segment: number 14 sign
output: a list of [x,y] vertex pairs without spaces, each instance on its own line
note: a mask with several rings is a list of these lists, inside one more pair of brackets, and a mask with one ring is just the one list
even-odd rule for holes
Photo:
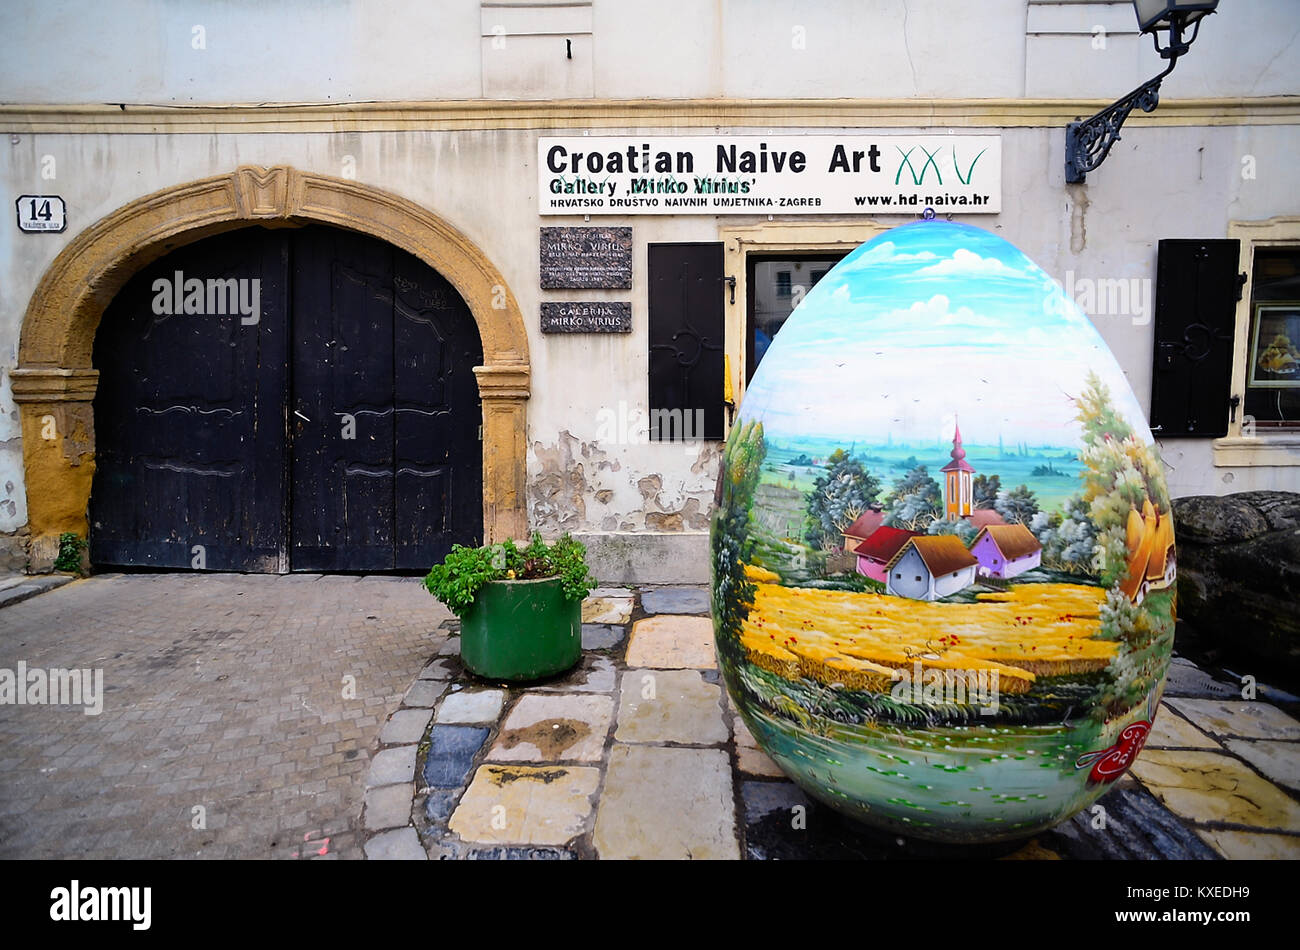
[[64,200],[60,196],[42,195],[22,195],[16,201],[18,225],[23,232],[62,232],[66,227],[66,209]]

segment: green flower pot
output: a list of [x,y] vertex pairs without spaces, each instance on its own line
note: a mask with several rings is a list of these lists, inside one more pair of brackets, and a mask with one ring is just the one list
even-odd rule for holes
[[553,675],[575,666],[581,655],[581,602],[564,598],[561,578],[554,577],[534,580],[501,580],[488,582],[479,590],[472,605],[461,618],[461,659],[467,669],[485,678],[513,681],[530,681]]

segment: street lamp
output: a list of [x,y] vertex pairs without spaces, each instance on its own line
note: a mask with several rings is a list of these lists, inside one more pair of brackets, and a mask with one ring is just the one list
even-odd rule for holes
[[[1086,173],[1095,169],[1104,161],[1114,143],[1119,140],[1119,129],[1135,106],[1149,113],[1158,106],[1160,82],[1175,68],[1178,57],[1186,53],[1198,35],[1201,19],[1216,10],[1219,0],[1133,0],[1140,32],[1152,36],[1156,51],[1170,63],[1165,70],[1089,119],[1069,123],[1066,130],[1065,179],[1068,184],[1084,182]],[[1161,45],[1161,33],[1165,34],[1165,45]]]

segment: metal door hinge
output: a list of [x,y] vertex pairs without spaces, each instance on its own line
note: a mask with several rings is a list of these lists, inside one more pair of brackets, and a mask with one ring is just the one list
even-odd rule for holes
[[1240,301],[1243,296],[1244,287],[1248,278],[1247,272],[1241,272],[1237,277],[1236,300]]

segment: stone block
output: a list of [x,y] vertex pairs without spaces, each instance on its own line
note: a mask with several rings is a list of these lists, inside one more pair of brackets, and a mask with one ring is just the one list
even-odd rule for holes
[[705,682],[697,670],[638,670],[625,671],[621,679],[616,738],[620,742],[659,743],[667,742],[701,745],[724,743],[729,737],[729,731],[721,716],[721,687]]
[[523,696],[503,723],[500,736],[488,756],[488,760],[542,762],[574,761],[597,762],[602,758],[613,713],[613,699],[607,695],[530,694]]
[[739,859],[740,853],[736,833],[731,770],[727,755],[719,750],[614,745],[596,818],[594,843],[601,859]]

